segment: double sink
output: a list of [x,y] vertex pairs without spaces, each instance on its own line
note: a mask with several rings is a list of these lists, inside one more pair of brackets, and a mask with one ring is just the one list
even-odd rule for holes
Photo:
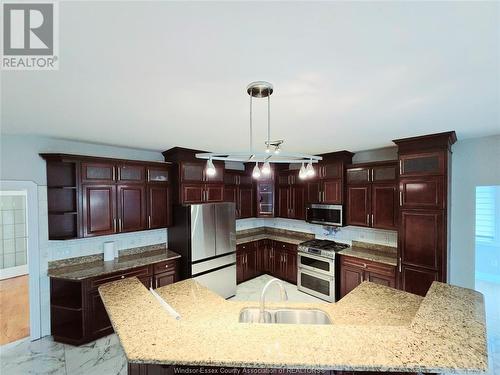
[[257,308],[245,308],[240,312],[239,319],[239,323],[258,323],[291,324],[331,324],[331,321],[328,315],[323,311],[315,309],[294,309],[290,308],[276,309],[266,309],[261,312],[261,309]]

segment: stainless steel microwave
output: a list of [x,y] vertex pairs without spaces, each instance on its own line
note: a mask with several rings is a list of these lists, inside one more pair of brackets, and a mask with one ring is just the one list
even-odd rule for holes
[[325,225],[338,226],[343,226],[343,205],[314,204],[310,204],[306,209],[306,221],[312,223]]

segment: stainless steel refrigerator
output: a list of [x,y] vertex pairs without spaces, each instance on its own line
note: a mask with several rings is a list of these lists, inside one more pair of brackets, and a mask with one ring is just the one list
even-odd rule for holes
[[236,250],[235,207],[234,203],[215,203],[211,204],[201,204],[185,206],[175,206],[174,211],[174,225],[168,229],[168,248],[181,254],[181,277],[186,278],[192,278],[225,298],[234,296],[236,292]]

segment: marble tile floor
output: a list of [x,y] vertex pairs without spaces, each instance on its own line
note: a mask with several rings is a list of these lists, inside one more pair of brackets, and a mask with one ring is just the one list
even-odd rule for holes
[[[0,375],[50,374],[59,375],[127,375],[126,359],[117,337],[113,334],[82,346],[78,347],[54,342],[50,336],[31,342],[25,339],[9,344],[0,347]],[[263,287],[272,277],[267,274],[238,285],[236,296],[231,299],[235,300],[258,301]],[[316,302],[321,300],[298,291],[295,285],[284,282],[290,301],[301,302]],[[279,290],[276,286],[271,288],[267,296],[267,301],[279,301]]]

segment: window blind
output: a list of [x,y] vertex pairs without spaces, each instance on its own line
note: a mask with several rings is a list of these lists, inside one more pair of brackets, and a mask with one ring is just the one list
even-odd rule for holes
[[476,238],[480,240],[494,240],[495,234],[495,217],[496,197],[495,186],[478,186],[476,189]]

